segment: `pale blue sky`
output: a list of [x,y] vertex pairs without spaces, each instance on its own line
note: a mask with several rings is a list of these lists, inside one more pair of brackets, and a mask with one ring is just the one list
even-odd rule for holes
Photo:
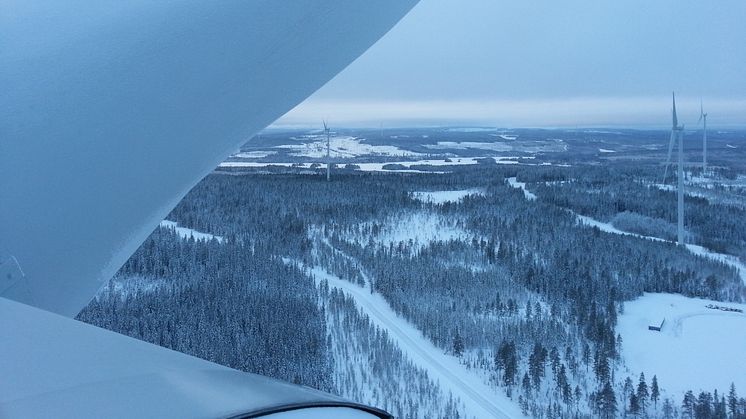
[[564,1],[536,0],[424,0],[374,47],[303,104],[280,120],[277,124],[309,124],[324,116],[341,124],[361,125],[454,124],[465,123],[508,126],[607,125],[664,126],[668,120],[671,90],[676,90],[685,123],[696,123],[701,97],[714,125],[746,125],[746,0],[690,1],[686,0]]

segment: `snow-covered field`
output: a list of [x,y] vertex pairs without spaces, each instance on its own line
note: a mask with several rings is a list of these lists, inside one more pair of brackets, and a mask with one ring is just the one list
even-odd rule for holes
[[477,374],[469,371],[459,363],[458,358],[446,354],[436,347],[411,324],[398,316],[380,294],[372,294],[369,287],[362,287],[341,279],[319,267],[313,267],[309,272],[317,281],[326,280],[330,287],[337,288],[353,298],[360,309],[369,316],[372,322],[387,332],[392,339],[413,363],[427,371],[428,375],[439,383],[441,387],[463,401],[467,411],[473,418],[510,418],[523,417],[515,403],[495,389],[485,384]]
[[[348,136],[332,136],[329,141],[330,143],[330,156],[334,158],[349,158],[363,156],[381,156],[412,157],[421,156],[421,154],[393,146],[389,146],[375,145],[364,143],[364,139]],[[314,158],[322,158],[326,156],[326,137],[322,135],[310,137],[302,137],[311,141],[300,144],[295,144],[281,145],[276,147],[291,150],[290,154],[294,156]]]
[[515,147],[501,142],[468,142],[440,141],[435,144],[425,144],[424,147],[432,149],[453,149],[457,150],[476,149],[501,152],[512,151]]
[[[632,375],[636,376],[643,371],[648,378],[657,375],[660,386],[675,400],[680,400],[684,392],[691,389],[697,394],[701,390],[712,391],[716,388],[723,395],[733,381],[737,389],[746,389],[746,314],[729,312],[705,308],[707,304],[712,304],[746,310],[746,305],[720,302],[686,297],[674,294],[648,294],[624,305],[624,313],[619,318],[617,331],[622,335],[623,356]],[[660,332],[648,330],[648,325],[665,318],[665,324]]]
[[179,227],[177,222],[167,220],[163,220],[160,224],[161,227],[173,229],[176,233],[176,234],[185,239],[192,238],[196,240],[202,240],[209,241],[214,238],[219,242],[223,241],[222,237],[184,227]]
[[275,151],[259,151],[255,151],[241,152],[235,154],[229,157],[238,158],[243,158],[247,159],[252,158],[262,158],[267,157],[278,153]]
[[472,195],[483,195],[484,191],[480,189],[468,189],[464,190],[436,191],[417,191],[412,193],[414,198],[427,203],[438,204],[442,204],[447,202],[454,203],[460,202],[462,200],[467,196]]

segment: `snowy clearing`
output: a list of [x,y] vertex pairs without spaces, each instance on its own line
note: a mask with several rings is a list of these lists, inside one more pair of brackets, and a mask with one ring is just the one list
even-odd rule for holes
[[337,288],[354,298],[359,308],[368,315],[373,323],[387,331],[392,340],[396,342],[401,350],[417,365],[427,371],[430,377],[439,383],[445,391],[449,391],[463,401],[468,413],[475,418],[502,418],[523,417],[514,402],[486,384],[475,374],[468,372],[459,362],[458,358],[445,354],[422,335],[420,331],[397,315],[381,295],[372,293],[368,287],[362,287],[341,279],[318,267],[314,267],[309,271],[316,281],[326,280],[330,287]]
[[222,237],[184,227],[179,227],[177,222],[166,220],[162,220],[159,227],[168,228],[173,230],[181,237],[185,239],[193,238],[195,240],[200,240],[209,241],[213,239],[213,238],[222,243],[223,239]]
[[452,203],[457,203],[464,199],[466,196],[473,195],[484,195],[484,191],[480,189],[467,189],[465,190],[435,191],[417,191],[412,193],[413,198],[427,203],[436,204],[442,204],[447,202]]
[[[697,394],[700,390],[726,392],[732,381],[738,389],[746,388],[746,363],[743,358],[746,345],[746,314],[705,308],[709,304],[746,310],[746,305],[690,298],[674,294],[647,294],[624,305],[624,313],[619,317],[618,330],[623,339],[622,354],[630,371],[635,376],[644,371],[647,378],[656,375],[662,388],[676,400],[680,400],[684,392],[691,389]],[[648,330],[648,325],[665,318],[665,322],[660,332]]]
[[598,149],[600,153],[614,153],[617,151],[613,150],[600,148]]
[[[408,157],[421,156],[421,153],[406,150],[393,146],[372,145],[362,142],[364,139],[348,136],[332,136],[329,141],[330,143],[330,156],[334,158],[350,158],[364,156],[385,156]],[[299,144],[280,145],[275,148],[290,149],[290,155],[302,157],[317,158],[321,158],[326,157],[326,136],[320,135],[308,138],[315,141]]]
[[513,150],[513,146],[498,142],[464,142],[440,141],[435,144],[425,144],[424,147],[432,149],[459,149],[463,150],[470,149],[475,149],[504,152]]
[[[376,244],[391,245],[397,245],[402,242],[417,248],[422,248],[435,241],[444,241],[455,240],[468,241],[473,235],[468,232],[455,221],[431,212],[422,211],[405,213],[394,217],[388,217],[384,222],[378,223],[379,233],[374,235],[365,233],[358,237],[349,237],[359,243],[364,244],[372,239]],[[372,226],[372,223],[365,223],[363,230]]]
[[278,153],[275,151],[249,151],[247,152],[240,152],[235,154],[229,157],[238,158],[257,158],[255,159],[267,157]]
[[531,192],[526,189],[526,183],[522,182],[518,182],[516,177],[511,177],[507,179],[510,186],[514,187],[515,188],[519,188],[523,191],[524,195],[527,200],[536,200],[537,196]]
[[481,127],[455,127],[453,128],[449,128],[445,130],[448,132],[455,132],[472,133],[487,132],[491,132],[495,131],[495,128]]

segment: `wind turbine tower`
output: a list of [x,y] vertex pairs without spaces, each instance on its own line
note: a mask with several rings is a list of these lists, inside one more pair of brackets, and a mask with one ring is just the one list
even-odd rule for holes
[[707,166],[707,113],[704,113],[702,104],[701,102],[700,117],[698,122],[703,121],[703,174],[706,174]]
[[683,159],[683,145],[684,127],[678,125],[675,98],[675,94],[672,94],[672,100],[673,104],[672,111],[672,126],[671,141],[678,141],[678,168],[677,175],[678,179],[677,214],[677,243],[681,245],[684,244],[684,173],[683,168],[684,164]]
[[327,181],[330,181],[330,167],[331,163],[330,154],[330,130],[328,126],[326,121],[325,120],[323,121],[325,136],[326,134],[326,151],[327,169],[326,173]]

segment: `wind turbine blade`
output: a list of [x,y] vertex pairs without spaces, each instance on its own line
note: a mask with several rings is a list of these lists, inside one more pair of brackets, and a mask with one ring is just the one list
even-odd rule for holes
[[673,102],[672,110],[672,114],[673,128],[676,129],[678,125],[676,107],[675,98],[675,94],[676,93],[672,92],[672,104]]
[[667,157],[665,165],[664,176],[661,184],[665,184],[665,182],[667,175],[668,168],[670,164],[671,160],[674,143],[676,139],[676,136],[675,131],[672,130],[670,138]]

